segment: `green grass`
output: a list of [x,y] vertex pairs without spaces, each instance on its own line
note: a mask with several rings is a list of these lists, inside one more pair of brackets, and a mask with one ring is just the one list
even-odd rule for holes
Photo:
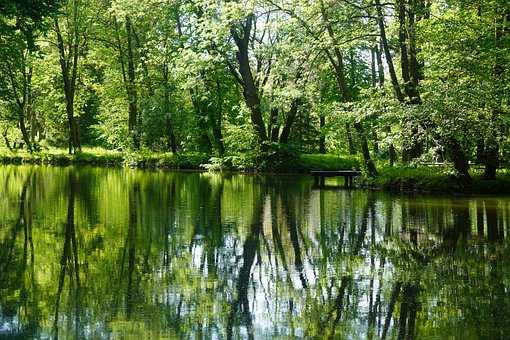
[[128,152],[112,151],[99,148],[84,148],[82,152],[70,156],[65,149],[51,149],[33,153],[31,154],[25,151],[12,152],[6,149],[0,149],[0,163],[5,164],[40,164],[57,166],[80,165],[90,165],[114,167],[122,166],[126,166],[134,168],[154,168],[177,169],[200,169],[202,164],[207,163],[208,159],[206,155],[198,153],[186,153],[180,154],[148,152],[144,151],[136,152]]
[[[213,159],[206,155],[199,153],[184,153],[176,154],[147,151],[129,152],[112,151],[101,148],[84,147],[81,153],[69,155],[65,149],[58,149],[54,148],[32,153],[24,151],[12,152],[6,149],[0,149],[0,164],[39,164],[60,166],[77,165],[116,166],[126,166],[134,168],[194,169],[200,169],[207,168],[240,171],[254,171],[256,165],[247,165],[241,162],[241,166],[225,157],[226,161],[222,161],[225,167],[206,166]],[[302,154],[290,155],[284,154],[273,156],[279,159],[280,164],[276,172],[306,173],[312,170],[333,170],[360,169],[360,164],[356,157],[316,154]]]
[[450,176],[445,169],[428,167],[421,167],[419,168],[400,166],[394,167],[383,167],[379,169],[379,174],[376,178],[370,179],[364,179],[363,184],[384,189],[388,189],[408,191],[416,190],[437,191],[453,191],[460,190],[460,186],[453,176]]
[[397,166],[395,167],[380,167],[379,174],[376,178],[364,178],[359,181],[362,186],[374,187],[387,190],[408,191],[420,191],[450,193],[466,193],[489,194],[510,193],[510,173],[501,170],[495,180],[484,180],[480,172],[474,171],[472,173],[473,180],[471,185],[463,185],[457,178],[449,168],[433,167],[415,167]]
[[324,170],[328,171],[339,170],[345,170],[360,169],[360,163],[358,158],[354,156],[340,156],[328,154],[300,154],[297,162],[298,166],[301,170],[305,172],[315,170]]

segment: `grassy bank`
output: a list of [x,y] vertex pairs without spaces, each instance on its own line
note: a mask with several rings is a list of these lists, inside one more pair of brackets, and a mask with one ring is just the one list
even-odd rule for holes
[[249,159],[245,161],[232,161],[232,157],[226,157],[222,159],[212,158],[206,154],[196,153],[181,153],[177,154],[152,152],[128,152],[112,151],[99,148],[84,148],[82,152],[70,156],[65,149],[51,149],[30,154],[24,151],[12,152],[6,149],[0,149],[0,164],[27,164],[60,166],[77,165],[90,165],[112,167],[126,166],[133,168],[186,169],[208,169],[214,171],[226,170],[231,171],[249,171],[299,173],[306,173],[312,170],[338,170],[359,168],[359,163],[356,158],[342,157],[334,155],[308,154],[296,155],[287,159],[275,168],[270,167],[266,169],[258,165],[256,159]]
[[209,163],[203,167],[211,171],[229,171],[250,172],[273,173],[308,173],[313,170],[348,170],[360,168],[360,163],[357,157],[326,154],[304,154],[284,152],[272,152],[256,156],[252,155],[242,155],[226,156],[222,158],[212,157]]
[[20,151],[15,153],[7,150],[0,150],[0,163],[5,164],[23,164],[46,165],[62,166],[75,165],[90,165],[110,167],[116,167],[125,166],[135,168],[151,168],[174,169],[201,169],[201,165],[207,163],[208,159],[206,155],[198,153],[175,154],[169,153],[139,152],[128,152],[112,151],[96,148],[84,148],[83,152],[72,155],[69,155],[66,150],[58,149],[53,149],[32,153]]
[[484,180],[480,171],[474,171],[471,173],[473,180],[470,185],[465,185],[461,183],[449,168],[435,167],[412,167],[398,166],[396,167],[381,167],[379,171],[379,176],[375,178],[362,178],[359,182],[360,186],[396,191],[415,191],[430,192],[453,193],[492,194],[510,193],[510,173],[505,170],[499,172],[496,180]]
[[[51,149],[31,154],[27,152],[21,151],[15,153],[5,149],[0,149],[0,164],[26,164],[59,166],[80,165],[89,165],[109,167],[125,167],[145,169],[168,169],[226,171],[287,173],[308,173],[313,170],[343,170],[360,169],[359,159],[355,157],[345,156],[314,154],[299,154],[280,158],[274,157],[278,161],[263,159],[244,159],[240,161],[228,156],[222,159],[212,158],[206,154],[196,153],[182,153],[178,154],[151,152],[128,152],[112,151],[99,148],[84,148],[83,152],[70,156],[65,149]],[[359,186],[394,191],[411,191],[453,193],[478,193],[485,194],[510,193],[510,171],[500,171],[496,180],[491,181],[483,180],[480,172],[472,172],[473,182],[470,186],[462,185],[453,174],[452,169],[439,167],[408,167],[402,166],[390,167],[379,164],[379,176],[375,178],[361,178],[357,181]],[[257,161],[264,163],[265,169]]]
[[297,160],[298,168],[305,172],[315,170],[324,170],[328,171],[341,170],[349,170],[360,169],[360,164],[359,159],[353,156],[345,156],[345,157],[333,155],[325,154],[301,154]]

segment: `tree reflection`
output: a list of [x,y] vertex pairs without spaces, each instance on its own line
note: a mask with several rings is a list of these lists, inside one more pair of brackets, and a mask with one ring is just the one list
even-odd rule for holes
[[232,339],[234,335],[233,330],[236,320],[240,320],[241,325],[245,326],[249,339],[253,339],[253,327],[248,296],[248,290],[252,268],[255,260],[256,255],[259,250],[260,244],[260,237],[262,226],[262,198],[257,195],[254,199],[254,207],[252,219],[249,229],[249,233],[244,242],[242,254],[243,261],[239,273],[236,286],[236,297],[233,302],[228,320],[227,331],[227,338]]
[[[18,202],[17,216],[15,220],[5,233],[5,237],[0,239],[0,324],[10,324],[9,328],[11,335],[16,335],[20,337],[29,336],[36,333],[39,326],[39,310],[34,302],[36,295],[37,288],[35,280],[35,270],[34,263],[35,257],[32,233],[32,207],[31,203],[33,187],[34,174],[30,171],[22,181],[21,191],[17,200],[12,200]],[[14,320],[17,315],[28,323],[21,328],[14,328]],[[12,295],[17,295],[19,291],[19,301],[12,299]],[[22,235],[22,246],[18,245]]]
[[77,339],[82,337],[80,333],[82,329],[80,323],[80,281],[78,252],[78,248],[76,235],[75,216],[75,194],[77,186],[77,181],[74,173],[70,171],[68,186],[68,202],[66,223],[64,225],[64,241],[62,253],[60,260],[60,271],[58,279],[58,285],[56,297],[53,325],[53,334],[55,338],[59,338],[59,331],[60,311],[61,299],[64,289],[66,274],[70,285],[68,289],[70,299],[74,301],[74,337]]
[[0,177],[1,194],[4,199],[0,201],[0,326],[8,334],[46,338],[116,338],[129,337],[152,338],[389,338],[400,339],[466,337],[503,338],[510,330],[504,318],[510,313],[510,303],[507,296],[510,254],[504,228],[508,226],[508,202],[502,199],[461,197],[397,196],[374,192],[314,189],[307,178],[172,173],[93,169],[12,168]]

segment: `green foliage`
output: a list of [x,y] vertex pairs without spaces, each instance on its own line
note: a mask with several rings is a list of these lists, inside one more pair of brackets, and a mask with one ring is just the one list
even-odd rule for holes
[[490,194],[506,193],[510,192],[510,177],[508,173],[499,174],[495,180],[485,180],[481,174],[473,172],[473,181],[469,186],[465,186],[457,177],[454,170],[450,167],[434,166],[406,166],[390,167],[386,166],[381,168],[378,178],[368,179],[364,178],[360,180],[360,185],[365,186],[379,188],[396,191],[409,191],[430,192],[453,193],[467,193]]
[[208,156],[200,153],[184,153],[180,154],[145,152],[130,152],[125,155],[123,162],[126,165],[133,168],[143,168],[174,169],[200,169],[202,165],[208,161]]
[[303,154],[299,156],[299,167],[305,171],[318,170],[359,170],[361,166],[358,157],[353,157],[332,155],[316,154]]
[[303,154],[286,146],[278,145],[272,145],[269,150],[261,152],[251,157],[245,153],[234,156],[215,157],[211,158],[209,163],[203,167],[211,171],[231,170],[246,171],[290,173],[308,173],[313,170],[345,170],[360,169],[360,160],[356,157],[340,156],[328,154]]
[[46,28],[46,18],[57,13],[61,0],[3,0],[0,4],[0,37],[3,41],[6,37],[22,34],[30,47],[33,48],[37,31]]
[[164,153],[157,153],[145,151],[135,152],[128,152],[110,151],[99,148],[86,148],[82,152],[70,155],[64,149],[53,149],[31,153],[25,152],[20,152],[14,153],[4,149],[0,149],[0,164],[29,164],[62,166],[75,165],[114,166],[116,167],[125,166],[133,168],[166,169],[201,169],[201,165],[208,163],[208,155],[197,153],[184,153],[180,154]]
[[407,191],[415,191],[413,190],[426,191],[454,192],[462,189],[459,183],[451,173],[451,169],[447,170],[439,167],[382,167],[378,177],[371,180],[365,180],[364,184],[377,186],[385,189],[389,189]]
[[218,171],[229,170],[240,171],[253,172],[257,167],[256,159],[254,155],[247,153],[244,153],[236,155],[226,155],[223,157],[211,157],[208,163],[203,165],[204,169],[211,171]]
[[[104,1],[10,1],[1,3],[0,29],[0,144],[13,149],[67,147],[69,137],[69,111],[78,123],[81,145],[128,152],[141,150],[149,164],[155,164],[145,153],[155,152],[155,159],[166,152],[207,154],[210,169],[234,169],[256,171],[305,171],[322,167],[329,169],[355,166],[339,162],[308,164],[299,155],[319,153],[360,155],[374,159],[375,164],[391,159],[403,167],[418,162],[451,162],[461,171],[462,164],[481,163],[488,167],[491,150],[496,163],[506,162],[510,153],[509,124],[510,45],[508,6],[503,0],[483,0],[479,4],[441,0],[423,8],[419,3],[405,0],[405,42],[399,34],[398,6],[384,6],[382,28],[386,30],[389,55],[393,55],[394,77],[389,74],[389,61],[380,40],[382,29],[376,22],[377,5],[364,0],[357,4],[300,0],[250,1],[242,4],[230,1],[193,1],[126,0]],[[70,50],[74,36],[81,42],[78,47],[75,88],[66,94],[58,41],[56,23],[63,33],[65,49]],[[405,81],[405,58],[414,65],[412,83],[417,93],[414,97],[406,94],[411,84]],[[238,43],[249,28],[245,50]],[[249,56],[242,66],[239,57],[244,53]],[[405,94],[402,99],[396,96],[397,90]],[[144,162],[133,157],[133,163]]]

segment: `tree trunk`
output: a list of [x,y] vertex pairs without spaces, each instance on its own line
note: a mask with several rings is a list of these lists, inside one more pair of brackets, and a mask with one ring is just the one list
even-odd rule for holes
[[[402,78],[404,82],[404,90],[409,99],[409,103],[414,104],[420,104],[421,100],[417,89],[418,85],[418,66],[416,56],[416,48],[414,28],[415,24],[414,14],[413,10],[415,6],[413,0],[410,0],[409,6],[406,6],[406,0],[397,0],[399,28],[399,44],[400,50],[401,72]],[[419,157],[423,151],[423,146],[421,142],[413,138],[408,146],[403,149],[403,161],[409,161]],[[411,129],[411,135],[415,137],[418,133],[418,129],[414,123],[410,121]]]
[[372,140],[374,152],[377,156],[378,155],[380,151],[379,146],[378,135],[376,131],[373,131],[372,136],[373,142]]
[[68,74],[70,77],[68,84],[69,99],[68,100],[70,111],[68,111],[68,120],[70,121],[73,147],[75,152],[81,152],[81,147],[79,131],[79,126],[77,123],[77,119],[74,115],[74,103],[76,87],[76,82],[78,70],[78,66],[80,51],[80,38],[79,23],[78,12],[79,14],[78,2],[75,0],[73,2],[73,16],[74,34],[72,42],[72,67],[70,75],[68,70]]
[[381,40],[381,44],[383,48],[386,59],[392,85],[394,93],[399,102],[403,102],[404,100],[396,74],[390,49],[388,43],[386,35],[383,13],[381,3],[380,5],[380,0],[375,0],[375,2],[377,13],[377,20],[379,28]]
[[376,51],[376,47],[372,47],[370,50],[370,75],[372,82],[372,87],[376,87],[377,85],[377,76],[376,63],[376,59],[377,59],[375,55],[376,54],[375,49]]
[[415,16],[414,9],[416,5],[414,0],[409,0],[409,5],[406,9],[406,0],[398,0],[399,37],[399,41],[401,56],[401,66],[402,78],[404,82],[404,89],[408,97],[411,104],[421,104],[421,99],[418,90],[419,76],[419,65],[417,61],[417,54],[415,30]]
[[370,153],[366,136],[363,128],[360,122],[355,122],[354,127],[360,137],[362,155],[365,163],[365,167],[367,171],[367,173],[370,177],[374,177],[378,175],[375,165],[373,161],[370,156]]
[[371,55],[371,77],[372,87],[376,87],[377,85],[376,66],[376,56],[375,47],[373,47],[370,49]]
[[394,144],[390,144],[389,149],[389,164],[392,168],[397,160],[397,154],[394,146],[392,145]]
[[167,115],[165,120],[167,133],[168,142],[167,145],[170,150],[175,154],[178,152],[178,149],[175,135],[173,130],[173,126],[169,115]]
[[476,160],[477,164],[485,164],[485,143],[483,139],[479,139],[481,140],[478,140],[476,148]]
[[128,126],[134,148],[137,150],[140,148],[140,136],[138,124],[137,94],[136,85],[136,81],[135,66],[133,48],[133,31],[130,18],[126,16],[125,28],[127,40],[127,57],[128,61],[127,82],[128,106]]
[[385,77],[384,72],[384,68],[381,54],[382,44],[382,40],[380,39],[379,48],[378,46],[374,46],[377,63],[378,83],[381,88],[384,87]]
[[[330,22],[329,21],[323,1],[321,0],[321,4],[322,18],[325,24],[328,34],[332,40],[334,45],[332,53],[327,50],[327,55],[333,67],[338,86],[343,98],[344,102],[351,102],[352,98],[351,93],[348,88],[345,78],[345,73],[342,53],[338,46],[334,32]],[[362,124],[359,122],[355,122],[354,127],[358,135],[360,141],[362,154],[367,172],[369,176],[377,176],[377,171],[375,165],[371,158],[368,146],[368,142]]]
[[354,55],[354,51],[351,49],[349,52],[348,58],[349,64],[349,72],[350,84],[349,88],[351,92],[351,98],[355,98],[357,94],[356,95],[355,86],[357,81],[356,72],[356,61]]
[[496,140],[490,140],[486,145],[484,155],[485,170],[484,171],[484,179],[489,180],[494,180],[496,177],[496,172],[499,166],[499,146]]
[[352,134],[351,127],[347,122],[345,125],[347,141],[348,145],[348,150],[350,155],[355,155],[356,153],[356,147],[354,143]]
[[168,76],[168,65],[165,64],[162,69],[164,92],[164,102],[163,109],[165,116],[166,129],[168,142],[167,141],[168,147],[174,154],[178,152],[178,147],[174,131],[171,114],[170,101],[170,88]]
[[397,1],[399,28],[398,32],[400,53],[401,71],[401,75],[404,82],[404,91],[411,101],[413,97],[411,91],[411,83],[409,71],[409,58],[407,48],[406,15],[406,9],[405,0],[397,0]]
[[[30,139],[29,134],[26,127],[26,115],[30,106],[29,103],[31,100],[30,92],[31,74],[26,72],[25,66],[23,66],[23,87],[20,89],[16,88],[18,87],[14,72],[8,66],[8,73],[11,84],[12,90],[12,95],[15,99],[17,106],[17,110],[18,126],[22,134],[22,138],[30,153],[32,152],[32,148]],[[22,51],[21,52],[23,60],[25,57]],[[26,64],[26,59],[22,61]],[[20,90],[22,92],[20,95]]]
[[8,129],[6,128],[2,134],[4,139],[4,141],[7,147],[11,152],[13,149],[8,138]]
[[[372,87],[375,88],[377,87],[376,64],[376,50],[375,52],[376,47],[372,47],[370,48],[371,54],[371,75]],[[377,132],[373,131],[372,135],[373,141],[374,151],[377,156],[379,153],[379,146]]]
[[[382,38],[379,42],[379,47],[376,46],[375,49],[377,62],[377,66],[379,82],[379,85],[382,89],[384,86],[385,79],[384,72],[384,68],[381,54],[381,50],[383,50],[382,43]],[[389,164],[392,168],[397,160],[397,156],[396,149],[391,141],[388,147],[389,159]],[[391,126],[387,126],[386,129],[387,133],[391,134]]]
[[277,142],[279,138],[280,130],[279,124],[278,123],[279,109],[277,108],[272,108],[270,112],[269,122],[268,127],[268,133],[270,133],[269,139],[273,142]]
[[[484,178],[492,180],[496,178],[496,172],[500,162],[499,157],[499,146],[497,138],[497,132],[501,129],[497,128],[499,117],[501,113],[499,108],[493,108],[491,121],[494,133],[485,140],[485,167]],[[500,21],[496,23],[496,30],[495,35],[497,47],[501,48],[505,37],[509,34],[510,20],[510,10],[506,9],[502,16]],[[504,61],[501,56],[497,56],[493,72],[495,81],[502,81],[502,76],[504,72]],[[505,98],[505,93],[497,93],[497,97],[501,98]]]
[[218,153],[221,156],[223,156],[225,152],[225,149],[224,144],[222,140],[223,136],[222,138],[221,128],[220,130],[216,125],[213,129],[213,134],[215,137],[216,145]]
[[423,78],[422,75],[422,70],[423,65],[418,62],[417,57],[418,50],[416,46],[416,27],[415,8],[417,7],[416,0],[409,0],[410,2],[409,10],[408,14],[409,20],[408,26],[409,52],[409,66],[410,82],[411,104],[421,104],[421,98],[418,89],[419,84],[419,80]]
[[213,121],[212,124],[212,133],[214,138],[215,144],[217,150],[219,155],[221,156],[225,153],[225,149],[223,141],[223,137],[221,129],[221,111],[219,112],[217,111],[213,114],[217,117],[211,117]]
[[74,115],[74,107],[75,91],[78,67],[80,48],[80,34],[78,24],[78,6],[76,1],[73,2],[72,22],[74,26],[74,34],[69,36],[68,45],[66,49],[57,17],[54,21],[57,38],[57,44],[59,52],[59,58],[64,86],[64,92],[66,103],[66,109],[68,125],[68,150],[70,154],[77,151],[81,151],[81,144],[80,144],[78,127]]
[[280,137],[280,143],[285,144],[287,144],[289,140],[291,129],[297,115],[299,108],[301,104],[301,98],[297,98],[292,101],[291,107],[289,111],[285,120],[284,124]]
[[[410,97],[410,104],[418,105],[422,103],[418,87],[419,85],[419,81],[422,77],[421,72],[422,65],[419,64],[417,60],[416,33],[415,15],[416,1],[414,0],[409,0],[410,2],[408,13],[408,25],[409,59],[409,71],[410,79],[408,92]],[[412,139],[412,145],[409,151],[409,155],[412,159],[420,157],[423,153],[424,147],[422,142]],[[416,126],[413,130],[413,135],[417,134],[418,129]]]
[[79,141],[79,137],[77,129],[78,129],[74,115],[74,84],[71,83],[70,78],[67,81],[67,86],[65,87],[66,109],[68,125],[69,135],[69,139],[68,143],[69,145],[68,150],[70,154],[81,150],[80,142]]
[[448,153],[453,163],[455,168],[458,173],[461,184],[466,185],[471,185],[472,179],[469,173],[469,166],[468,159],[461,146],[457,140],[451,138],[446,144]]
[[249,55],[249,46],[250,36],[253,24],[253,15],[249,15],[241,26],[243,32],[242,37],[235,28],[231,28],[231,33],[236,43],[238,50],[236,54],[239,68],[239,73],[243,83],[243,95],[251,114],[251,120],[258,137],[260,145],[263,147],[268,138],[262,115],[261,106],[258,90],[256,87],[250,64]]
[[[397,161],[397,155],[396,150],[393,144],[394,143],[390,143],[388,150],[389,154],[389,162],[390,167],[393,167],[395,162]],[[391,127],[388,126],[387,129],[387,131],[390,135],[391,133]]]
[[38,133],[38,126],[37,115],[35,111],[30,107],[29,111],[30,113],[30,141],[32,146],[34,146],[36,143],[36,137]]
[[32,153],[32,146],[30,140],[29,134],[26,127],[25,122],[25,118],[24,114],[19,114],[18,117],[18,121],[20,130],[22,134],[23,141],[24,141],[26,146],[30,153]]

